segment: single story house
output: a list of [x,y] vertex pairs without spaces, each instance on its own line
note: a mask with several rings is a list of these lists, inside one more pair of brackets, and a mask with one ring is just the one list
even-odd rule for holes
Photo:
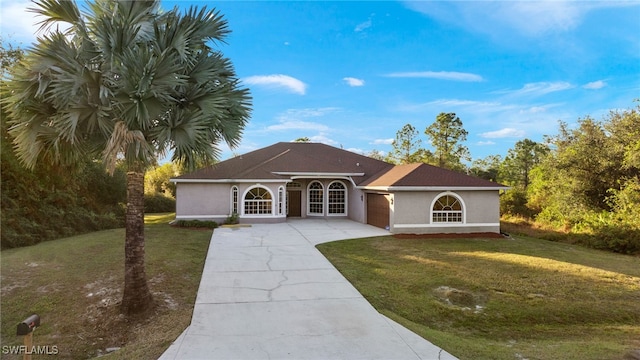
[[320,143],[296,142],[281,142],[247,153],[172,179],[176,184],[176,218],[222,221],[236,213],[241,223],[264,223],[285,222],[287,218],[345,218],[387,229],[394,233],[422,234],[431,233],[449,233],[500,232],[499,192],[508,188],[500,184],[427,164],[396,165]]

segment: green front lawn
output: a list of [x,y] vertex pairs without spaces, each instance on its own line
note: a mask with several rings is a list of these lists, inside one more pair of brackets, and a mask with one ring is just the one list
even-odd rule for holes
[[402,324],[461,359],[621,359],[630,349],[640,349],[640,258],[615,254],[532,238],[500,239],[398,239],[390,237],[341,241],[319,245],[319,249],[379,311]]
[[[107,348],[121,348],[107,358],[136,359],[157,359],[189,324],[212,230],[195,230],[171,227],[167,223],[174,218],[174,214],[151,214],[146,217],[145,235],[146,239],[146,266],[147,278],[157,306],[154,315],[145,319],[127,319],[120,315],[118,306],[122,296],[124,261],[124,229],[107,230],[41,243],[33,246],[1,251],[1,345],[22,345],[22,338],[16,336],[16,325],[33,312],[41,316],[42,324],[34,333],[34,345],[56,347],[60,353],[55,358],[84,359],[104,354]],[[2,353],[2,358],[13,358]]]

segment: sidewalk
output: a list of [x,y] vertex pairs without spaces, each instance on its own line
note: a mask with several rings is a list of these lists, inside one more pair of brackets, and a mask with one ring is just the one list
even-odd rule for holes
[[456,359],[449,354],[377,312],[361,295],[329,262],[314,246],[319,243],[341,239],[387,235],[387,231],[348,220],[311,220],[303,219],[280,224],[260,224],[237,229],[219,228],[214,231],[205,264],[191,324],[159,359],[177,359]]

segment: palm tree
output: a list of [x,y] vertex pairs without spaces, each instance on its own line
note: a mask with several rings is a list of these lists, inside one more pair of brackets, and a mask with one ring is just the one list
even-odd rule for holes
[[40,23],[44,30],[64,22],[69,28],[63,31],[57,29],[39,37],[22,62],[13,69],[3,103],[10,115],[9,124],[18,157],[25,166],[33,169],[38,162],[71,163],[85,156],[100,156],[111,173],[119,160],[125,163],[127,171],[127,199],[125,257],[125,280],[121,311],[126,314],[142,313],[153,307],[153,299],[146,280],[144,264],[144,170],[170,151],[173,161],[192,169],[197,163],[210,163],[220,156],[219,144],[224,141],[231,147],[237,146],[250,115],[251,101],[249,91],[241,86],[230,61],[212,47],[217,42],[222,42],[230,31],[220,12],[192,7],[183,13],[176,8],[170,11],[160,11],[158,1],[94,0],[82,12],[72,0],[39,0],[31,10],[45,19]]

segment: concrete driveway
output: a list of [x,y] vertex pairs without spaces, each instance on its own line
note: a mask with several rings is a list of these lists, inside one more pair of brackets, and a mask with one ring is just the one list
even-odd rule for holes
[[194,310],[191,324],[159,359],[173,359],[432,359],[455,359],[454,357],[376,311],[314,246],[320,243],[344,239],[388,235],[386,230],[347,220],[319,220],[301,219],[279,224],[260,224],[239,228],[219,228],[214,231],[205,264]]

